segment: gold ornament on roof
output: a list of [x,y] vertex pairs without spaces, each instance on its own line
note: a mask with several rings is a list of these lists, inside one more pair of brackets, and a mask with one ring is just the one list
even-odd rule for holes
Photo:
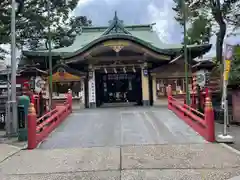
[[116,52],[118,53],[119,52],[123,49],[124,46],[112,46],[112,49]]

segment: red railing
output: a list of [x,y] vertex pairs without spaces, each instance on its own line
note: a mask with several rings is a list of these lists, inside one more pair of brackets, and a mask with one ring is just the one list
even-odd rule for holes
[[72,98],[71,94],[67,94],[66,102],[60,105],[61,104],[58,105],[52,110],[41,117],[37,119],[37,117],[34,108],[32,104],[29,110],[28,119],[28,149],[35,149],[38,145],[41,142],[66,118],[72,111]]
[[189,106],[183,103],[172,97],[171,93],[171,89],[167,89],[169,90],[168,95],[168,106],[169,110],[172,110],[177,116],[183,120],[198,133],[208,141],[210,142],[214,142],[215,140],[214,120],[214,114],[209,97],[206,98],[206,102],[204,112],[204,114]]

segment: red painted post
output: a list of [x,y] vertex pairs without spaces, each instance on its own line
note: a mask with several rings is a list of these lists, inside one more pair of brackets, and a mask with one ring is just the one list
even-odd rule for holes
[[173,109],[171,108],[172,106],[170,101],[171,101],[172,94],[172,90],[171,85],[168,85],[166,90],[167,90],[168,104],[168,109]]
[[210,142],[215,142],[215,130],[214,113],[211,100],[209,97],[208,90],[206,93],[205,106],[204,111],[206,126],[207,129],[206,134],[207,132],[206,136],[206,140]]
[[37,118],[35,110],[34,105],[33,103],[30,103],[28,110],[28,117],[27,115],[28,119],[28,149],[31,150],[36,148],[37,144],[36,130],[37,122]]
[[72,112],[72,95],[69,91],[67,94],[67,103],[69,104],[70,112]]

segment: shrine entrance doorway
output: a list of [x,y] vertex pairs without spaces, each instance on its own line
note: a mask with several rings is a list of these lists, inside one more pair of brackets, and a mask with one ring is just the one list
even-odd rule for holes
[[105,103],[132,103],[139,104],[140,106],[142,99],[141,78],[141,72],[133,72],[121,73],[123,72],[115,73],[106,73],[96,72],[96,84],[97,102],[97,106],[99,106]]

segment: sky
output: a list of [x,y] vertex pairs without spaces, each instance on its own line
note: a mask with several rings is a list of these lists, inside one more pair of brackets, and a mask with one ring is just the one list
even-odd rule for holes
[[[108,25],[109,21],[113,19],[116,10],[119,18],[119,19],[123,20],[125,25],[143,24],[147,24],[156,23],[153,30],[156,30],[160,37],[162,42],[171,44],[180,43],[182,38],[181,27],[174,19],[174,11],[172,10],[173,4],[173,0],[79,0],[78,5],[72,14],[72,15],[77,16],[81,15],[86,16],[91,19],[94,26],[99,26]],[[9,54],[6,61],[8,65],[10,62],[10,54]],[[10,49],[7,44],[5,49]]]
[[108,21],[112,19],[115,11],[117,11],[119,19],[123,20],[125,25],[141,24],[145,24],[156,23],[155,27],[154,27],[162,41],[168,43],[177,43],[181,42],[182,37],[181,28],[178,24],[174,19],[175,14],[172,8],[174,4],[172,0],[80,0],[78,6],[74,12],[74,15],[84,15],[93,21],[93,25],[108,25]]
[[[145,24],[156,23],[155,28],[162,42],[166,43],[173,44],[181,43],[183,36],[183,32],[182,27],[178,24],[174,18],[175,13],[172,9],[174,5],[173,0],[80,0],[76,9],[73,14],[77,16],[78,15],[82,15],[86,16],[93,21],[93,25],[108,25],[108,21],[112,19],[115,11],[117,11],[119,19],[123,20],[125,24],[129,25],[134,24]],[[215,56],[215,49],[216,35],[211,38],[212,49],[205,56],[206,58]],[[236,37],[230,37],[226,38],[225,43],[236,44],[240,43],[240,36]]]
[[[175,12],[171,9],[174,5],[173,0],[79,0],[78,6],[76,8],[72,13],[73,15],[78,16],[80,15],[85,16],[92,20],[94,26],[99,26],[108,25],[110,20],[112,20],[115,11],[117,11],[119,19],[123,20],[125,25],[143,24],[147,24],[156,23],[154,29],[158,34],[162,42],[170,44],[176,44],[181,43],[183,37],[183,33],[182,27],[178,24],[174,18]],[[215,43],[217,37],[213,36],[210,43],[214,45],[213,46],[209,53],[205,55],[206,58],[215,56]],[[226,42],[233,44],[240,43],[240,37],[231,37],[226,39]],[[10,54],[7,58],[7,62],[9,65]]]

